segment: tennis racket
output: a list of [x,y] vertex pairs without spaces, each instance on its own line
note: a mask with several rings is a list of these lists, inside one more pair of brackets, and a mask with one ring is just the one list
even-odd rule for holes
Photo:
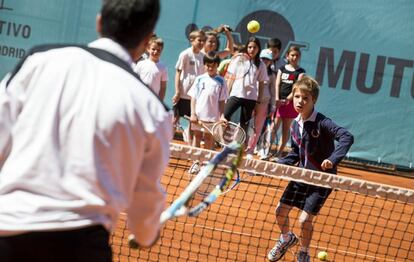
[[258,151],[260,155],[260,159],[264,160],[268,158],[269,157],[270,151],[272,144],[272,134],[274,127],[274,121],[270,118],[272,117],[267,117],[266,119],[264,132],[261,135],[258,142]]
[[[225,192],[232,189],[237,185],[237,181],[230,187],[231,182],[232,182],[235,175],[239,176],[238,173],[237,168],[241,162],[243,153],[243,148],[241,144],[234,142],[236,143],[229,145],[235,149],[237,154],[233,160],[229,169],[225,172],[225,176],[221,180],[208,195],[204,198],[202,202],[193,207],[189,211],[189,216],[196,216],[206,209],[210,205],[221,195]],[[240,179],[237,180],[240,181]]]
[[[219,153],[212,158],[206,165],[202,167],[200,171],[189,184],[180,195],[167,209],[163,211],[160,217],[160,224],[163,224],[169,220],[183,215],[196,216],[199,214],[215,201],[227,188],[230,185],[233,178],[237,172],[236,170],[242,159],[243,149],[243,145],[235,142],[227,146]],[[196,193],[199,188],[204,185],[206,179],[211,175],[218,165],[226,159],[231,154],[236,154],[236,156],[233,160],[230,167],[225,172],[224,177],[222,173],[219,183],[214,186],[211,192],[198,203]],[[133,234],[128,236],[128,243],[131,248],[137,248],[138,245]]]
[[[213,137],[215,141],[219,143],[222,146],[227,146],[233,142],[237,142],[242,145],[246,139],[246,133],[242,127],[238,124],[228,121],[227,122],[223,121],[219,121],[214,123],[208,123],[200,121],[196,124],[190,123],[190,129],[194,131],[194,130],[198,130],[202,132],[208,131]],[[187,116],[184,117],[188,120],[191,119]]]
[[[215,186],[219,184],[222,178],[222,174],[225,174],[229,166],[223,165],[218,165],[213,173],[208,176],[204,181],[202,185],[198,188],[196,192],[203,197],[205,197],[213,190]],[[207,165],[209,162],[201,163],[197,159],[189,169],[187,173],[192,181],[201,169],[203,165]],[[224,191],[223,189],[222,195],[234,189],[241,180],[241,178],[238,169],[233,177],[228,187]]]
[[175,126],[175,133],[177,133],[181,135],[183,141],[187,143],[189,141],[188,136],[188,130],[187,130],[179,123],[178,122]]
[[225,77],[228,80],[233,80],[242,79],[248,75],[253,65],[249,55],[245,53],[241,53],[232,57],[229,63]]

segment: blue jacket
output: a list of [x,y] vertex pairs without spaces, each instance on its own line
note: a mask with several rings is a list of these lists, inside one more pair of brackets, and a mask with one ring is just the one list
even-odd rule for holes
[[[299,167],[315,170],[322,171],[321,166],[323,160],[328,159],[332,162],[334,167],[329,170],[325,170],[325,172],[336,174],[337,168],[337,164],[344,158],[354,141],[353,135],[344,128],[339,126],[330,119],[318,112],[314,121],[305,121],[304,124],[302,136],[300,134],[298,120],[294,120],[291,127],[291,143],[292,151],[285,157],[279,160],[278,163],[290,165],[294,165],[298,163]],[[335,146],[335,141],[337,142]]]

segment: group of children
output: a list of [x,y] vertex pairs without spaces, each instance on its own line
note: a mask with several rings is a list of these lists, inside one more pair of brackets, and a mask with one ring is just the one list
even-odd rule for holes
[[[316,111],[315,106],[319,93],[319,85],[314,79],[305,75],[305,71],[299,64],[301,54],[299,46],[289,46],[285,58],[280,58],[281,42],[276,38],[268,40],[266,49],[262,50],[260,40],[252,35],[242,47],[234,45],[229,26],[221,26],[218,30],[205,32],[201,30],[194,31],[189,34],[190,47],[181,52],[175,67],[175,93],[172,99],[174,112],[174,122],[178,123],[180,117],[187,116],[191,123],[196,124],[200,121],[208,123],[227,121],[239,122],[242,127],[247,130],[249,123],[253,123],[253,131],[246,144],[246,158],[252,158],[258,139],[262,132],[265,120],[270,117],[274,124],[274,133],[282,126],[282,135],[279,147],[271,160],[281,163],[335,174],[337,165],[346,154],[353,142],[353,136],[345,129],[337,125],[333,121]],[[309,248],[313,230],[313,220],[332,190],[297,182],[291,181],[285,190],[276,209],[276,220],[281,232],[280,238],[267,256],[270,261],[279,261],[289,248],[296,244],[299,239],[289,228],[289,213],[293,206],[302,210],[299,220],[301,228],[301,248],[296,261],[310,261]],[[144,60],[137,62],[136,71],[144,82],[151,86],[163,100],[168,79],[165,66],[160,63],[159,59],[163,45],[159,38],[153,37],[148,46],[149,61]],[[236,69],[229,64],[229,58],[220,63],[221,59],[240,52],[249,55],[252,66],[243,78],[233,78]],[[193,146],[199,146],[203,138],[205,148],[214,149],[215,142],[210,134],[193,130],[190,142]],[[227,39],[227,44],[223,50],[219,50],[218,33],[224,33]],[[284,153],[284,149],[289,138],[289,133],[291,138],[291,151]],[[241,118],[234,121],[233,115],[239,109]],[[269,159],[269,155],[261,155],[260,159]]]
[[[274,135],[282,125],[282,136],[279,149],[272,155],[276,156],[270,159],[274,161],[282,154],[289,137],[289,128],[292,121],[297,115],[291,101],[287,99],[294,82],[302,77],[306,71],[299,66],[300,50],[297,46],[290,46],[285,59],[280,59],[281,41],[275,38],[268,41],[267,48],[262,50],[259,39],[255,37],[250,37],[244,46],[234,44],[230,27],[223,25],[216,29],[205,32],[201,30],[192,31],[189,35],[189,39],[191,46],[180,53],[175,67],[176,71],[174,81],[175,93],[172,99],[174,114],[174,124],[178,123],[180,117],[187,116],[192,123],[203,121],[209,123],[231,120],[234,113],[240,109],[240,125],[247,130],[249,122],[253,123],[253,131],[247,143],[247,157],[252,158],[256,144],[263,128],[265,119],[270,116],[275,123]],[[149,41],[145,58],[140,59],[136,64],[134,71],[139,75],[143,82],[150,86],[153,90],[163,100],[165,96],[168,78],[167,67],[159,60],[164,46],[162,39],[154,35]],[[231,75],[232,71],[227,71],[231,55],[242,52],[249,55],[254,65],[248,73],[247,78],[226,81],[226,76]],[[210,134],[201,134],[191,131],[190,145],[199,146],[202,138],[204,138],[205,148],[214,149]],[[224,33],[227,39],[226,46],[223,50],[219,50],[219,33]],[[270,155],[261,155],[260,159],[269,159]],[[221,63],[221,58],[228,58]],[[207,81],[208,77],[215,81]],[[255,121],[250,121],[253,116]]]

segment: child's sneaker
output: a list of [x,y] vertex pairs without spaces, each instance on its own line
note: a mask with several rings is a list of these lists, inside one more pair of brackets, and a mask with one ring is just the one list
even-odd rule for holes
[[269,158],[269,161],[273,162],[277,162],[279,159],[279,157],[275,156],[273,156]]
[[300,251],[297,256],[297,262],[310,262],[310,257],[308,252]]
[[195,160],[197,161],[194,161],[191,167],[189,168],[188,173],[191,174],[197,174],[200,170],[201,166],[200,168],[200,164],[199,161]]
[[288,241],[284,241],[280,238],[276,245],[270,250],[267,257],[269,261],[273,261],[272,262],[280,260],[285,254],[289,248],[297,244],[298,240],[297,236],[294,233],[290,232],[287,234],[289,235],[289,239]]
[[269,158],[269,156],[264,154],[261,154],[259,157],[260,160],[268,160]]

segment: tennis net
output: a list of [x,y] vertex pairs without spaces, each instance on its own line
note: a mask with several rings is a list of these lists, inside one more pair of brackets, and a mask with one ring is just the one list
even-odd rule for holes
[[[318,251],[327,251],[329,261],[414,261],[414,191],[366,181],[257,160],[243,160],[239,169],[242,180],[235,188],[221,197],[206,211],[195,217],[180,217],[165,224],[158,243],[150,249],[142,249],[136,250],[128,248],[127,239],[129,233],[126,226],[126,214],[122,215],[111,238],[111,243],[115,261],[265,261],[268,252],[279,238],[280,232],[275,216],[275,209],[286,186],[290,180],[294,180],[334,189],[314,221],[314,231],[310,249],[311,260],[316,259]],[[161,181],[167,192],[167,202],[171,203],[182,191],[191,179],[187,172],[195,159],[201,162],[207,161],[213,157],[216,152],[171,143],[171,155],[169,165]],[[298,219],[300,212],[294,208],[289,216],[293,232],[300,236]],[[283,261],[294,261],[294,254],[299,251],[299,244],[287,252]]]

